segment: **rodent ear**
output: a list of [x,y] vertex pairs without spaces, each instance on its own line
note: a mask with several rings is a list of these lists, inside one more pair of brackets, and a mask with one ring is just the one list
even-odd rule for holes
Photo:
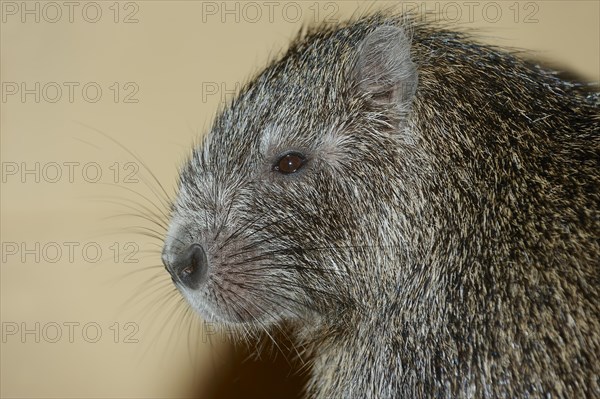
[[365,38],[359,47],[357,60],[352,72],[352,77],[360,90],[367,95],[374,103],[396,107],[401,111],[406,112],[411,104],[417,88],[418,76],[417,69],[410,56],[411,40],[401,27],[385,25],[377,28]]

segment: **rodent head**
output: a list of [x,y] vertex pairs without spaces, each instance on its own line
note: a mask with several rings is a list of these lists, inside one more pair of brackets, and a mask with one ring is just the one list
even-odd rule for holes
[[194,309],[207,319],[220,322],[267,325],[284,320],[338,314],[340,310],[356,308],[378,294],[373,294],[397,271],[382,269],[391,251],[381,251],[381,245],[403,249],[402,218],[399,191],[390,187],[397,179],[404,179],[406,187],[410,186],[411,171],[399,162],[403,149],[411,149],[408,115],[417,85],[417,72],[410,55],[410,39],[402,28],[390,25],[374,28],[360,24],[344,28],[318,31],[296,41],[284,57],[270,66],[244,88],[240,94],[217,118],[212,129],[181,171],[178,196],[173,205],[172,217],[163,252],[163,260],[175,283]]

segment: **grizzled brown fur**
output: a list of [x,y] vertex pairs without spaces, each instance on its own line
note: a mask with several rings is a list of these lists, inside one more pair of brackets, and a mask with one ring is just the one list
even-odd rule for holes
[[[377,14],[336,26],[318,26],[301,35],[285,54],[248,83],[236,99],[221,112],[204,141],[183,169],[162,257],[182,294],[203,317],[250,332],[292,321],[296,326],[298,344],[314,355],[308,395],[325,398],[400,397],[600,397],[600,110],[595,95],[507,52],[475,43],[465,35],[397,16]],[[205,249],[205,270],[192,285],[180,282],[176,265],[192,242]],[[306,164],[295,173],[280,174],[274,166],[289,151],[305,156]]]

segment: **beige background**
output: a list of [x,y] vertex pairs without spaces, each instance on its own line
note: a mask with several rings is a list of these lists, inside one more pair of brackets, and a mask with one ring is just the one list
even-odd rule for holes
[[[1,278],[1,316],[2,326],[0,392],[3,397],[178,397],[200,392],[215,366],[203,341],[188,343],[189,315],[184,316],[185,305],[179,302],[159,261],[160,240],[130,232],[143,226],[160,231],[155,225],[133,216],[113,217],[132,209],[101,201],[117,201],[123,204],[161,203],[144,181],[152,179],[137,159],[94,129],[105,132],[142,159],[172,195],[179,165],[197,136],[205,132],[226,92],[264,65],[271,55],[278,53],[304,22],[345,18],[358,10],[381,7],[382,3],[336,2],[274,2],[272,16],[266,3],[170,1],[102,2],[75,2],[71,23],[68,8],[62,5],[60,18],[54,5],[44,2],[26,2],[33,14],[23,14],[23,2],[3,2],[2,6],[1,47],[1,155],[2,159],[1,228],[2,253]],[[459,10],[463,27],[478,29],[485,42],[531,50],[531,55],[572,71],[590,81],[600,80],[600,10],[598,1],[476,2],[472,9],[461,2],[427,2],[426,9],[441,12],[441,18],[454,19]],[[199,351],[195,367],[188,357],[189,347]],[[97,102],[90,101],[97,86],[103,91]],[[125,180],[137,165],[136,182]],[[102,251],[101,260],[94,261],[96,248]],[[31,92],[21,98],[22,83]],[[72,177],[65,162],[74,162]],[[70,338],[68,323],[77,323]],[[99,7],[102,14],[97,22],[92,22]],[[102,173],[97,183],[91,183],[97,171]],[[56,86],[62,87],[62,95],[57,97]],[[75,88],[70,100],[68,84]],[[22,176],[23,168],[35,171]],[[88,83],[87,98],[81,90]],[[55,337],[59,325],[63,336]],[[99,327],[102,335],[94,341]],[[34,331],[22,335],[23,328]]]

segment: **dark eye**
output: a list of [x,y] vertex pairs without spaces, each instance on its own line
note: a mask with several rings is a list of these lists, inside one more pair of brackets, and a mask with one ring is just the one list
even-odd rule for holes
[[306,161],[306,158],[302,154],[295,152],[287,153],[277,160],[273,167],[273,170],[285,174],[289,174],[297,172],[301,168],[302,168]]

